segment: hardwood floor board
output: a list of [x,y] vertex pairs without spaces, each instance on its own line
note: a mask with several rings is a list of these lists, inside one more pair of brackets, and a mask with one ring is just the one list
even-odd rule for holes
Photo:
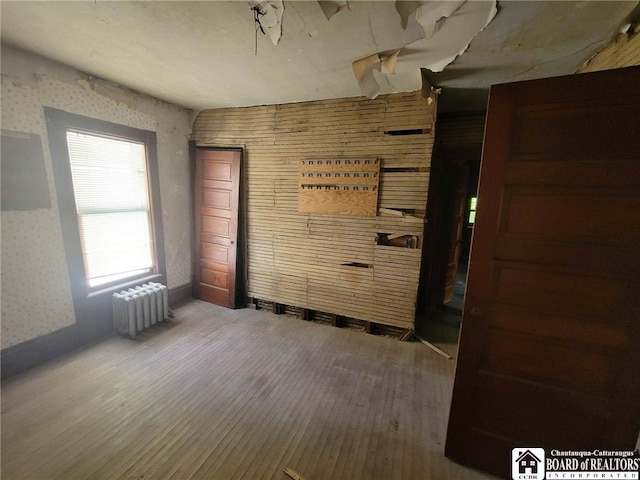
[[[335,464],[335,476],[338,478],[359,478],[353,476],[352,471],[353,467],[357,465],[362,464],[366,461],[367,453],[367,442],[357,441],[357,439],[365,439],[368,426],[374,423],[374,418],[375,412],[379,410],[381,405],[377,394],[381,387],[381,371],[372,364],[372,372],[367,375],[361,375],[360,380],[362,384],[356,391],[359,395],[354,399],[356,414],[356,424],[354,429],[349,432],[351,434],[341,446],[337,452]],[[377,350],[380,353],[380,344]],[[325,475],[325,478],[332,478]]]
[[144,479],[284,480],[283,468],[291,467],[309,480],[376,479],[488,479],[493,478],[452,463],[442,455],[454,365],[417,342],[404,342],[316,324],[262,310],[229,310],[193,299],[176,308],[174,321],[147,330],[134,340],[117,336],[65,356],[9,379],[2,383],[2,479],[59,479],[63,480]]
[[[255,423],[253,418],[249,417],[248,415],[245,419],[247,423]],[[210,456],[207,460],[208,463],[215,463],[214,461],[214,457]],[[281,369],[275,369],[273,365],[272,366],[268,366],[269,369],[276,371],[281,371]],[[278,379],[274,377],[273,381],[274,381],[277,386],[278,383]],[[202,468],[204,472],[206,466],[204,465],[203,464]],[[206,473],[206,476],[210,477],[210,475]],[[265,405],[262,406],[266,409]],[[283,359],[279,360],[282,361],[282,360]],[[259,422],[258,425],[260,425]],[[255,435],[256,434],[252,435],[255,436]],[[202,474],[205,475],[204,473]]]
[[[292,464],[295,469],[308,478],[314,478],[315,467],[319,458],[319,452],[323,451],[330,428],[323,430],[320,426],[326,421],[329,426],[326,414],[331,408],[335,408],[337,397],[335,388],[329,385],[327,381],[335,372],[332,358],[324,359],[330,366],[329,375],[317,378],[313,385],[308,385],[309,389],[306,407],[308,411],[308,420],[305,424],[304,432],[298,447],[306,445],[306,447],[296,449]],[[316,365],[316,355],[309,357],[309,361]],[[270,478],[266,474],[260,478]],[[320,327],[315,324],[315,328]]]
[[[190,378],[184,374],[183,379],[184,382],[180,397],[175,398],[167,397],[180,406],[185,413],[182,417],[176,416],[173,417],[173,427],[164,433],[170,439],[164,443],[163,449],[173,448],[175,452],[180,452],[180,448],[175,448],[178,439],[184,439],[179,445],[182,447],[188,442],[191,436],[200,434],[198,426],[192,423],[190,417],[198,409],[215,398],[215,394],[209,389],[203,390],[202,395],[192,397],[200,401],[188,403],[189,392],[202,380],[195,378]],[[225,364],[220,365],[220,369],[233,369],[233,359],[230,358]],[[199,362],[194,365],[199,370],[207,371],[207,367],[206,362]],[[154,457],[148,460],[154,465],[158,465],[158,459]],[[201,418],[205,422],[212,419],[213,411],[205,418]],[[137,466],[144,471],[144,463]],[[187,407],[191,407],[190,411]]]
[[335,400],[336,404],[335,407],[328,409],[328,416],[334,412],[335,418],[347,417],[346,421],[348,422],[346,431],[341,431],[337,429],[327,431],[327,436],[322,451],[334,452],[322,459],[322,463],[320,467],[316,466],[316,472],[313,478],[335,478],[340,476],[339,471],[337,467],[341,466],[339,461],[342,461],[341,454],[346,452],[353,454],[352,447],[352,436],[357,435],[359,424],[364,421],[363,415],[366,413],[361,410],[353,412],[353,403],[359,401],[354,397],[359,393],[365,394],[368,392],[363,392],[363,384],[370,376],[367,372],[363,371],[354,382],[346,382],[345,388],[340,388],[341,392],[340,397],[336,396]]
[[[235,429],[234,435],[229,436],[223,450],[218,453],[224,458],[224,462],[216,462],[214,457],[210,456],[202,469],[204,478],[229,478],[241,465],[244,459],[232,456],[241,441],[245,443],[242,447],[247,449],[253,457],[256,451],[252,449],[253,440],[258,436],[266,437],[268,431],[269,421],[277,411],[277,405],[267,397],[280,399],[280,394],[285,388],[288,382],[283,376],[291,374],[295,376],[295,372],[291,372],[290,363],[297,356],[296,346],[288,350],[280,348],[282,345],[277,345],[278,349],[289,353],[278,358],[278,361],[267,366],[267,370],[277,372],[269,378],[260,378],[259,383],[263,384],[256,394],[255,402],[260,403],[261,411],[254,410],[245,412],[238,420],[239,428]],[[252,429],[252,425],[257,425],[259,429]],[[285,400],[284,405],[288,404]]]
[[[205,473],[209,464],[214,463],[219,458],[226,458],[230,445],[233,446],[232,442],[234,435],[237,436],[238,432],[242,432],[244,423],[251,421],[252,412],[248,407],[255,401],[258,396],[262,395],[263,389],[259,389],[255,388],[257,382],[251,379],[247,384],[248,389],[253,390],[244,396],[238,395],[236,400],[232,402],[228,410],[219,411],[220,417],[228,417],[228,424],[214,427],[214,431],[222,428],[225,434],[223,438],[216,444],[216,448],[204,458],[201,462],[197,462],[199,466],[194,470],[194,474],[201,471]],[[274,359],[269,363],[264,363],[264,356],[258,352],[254,352],[250,368],[255,369],[262,362],[267,369],[277,371],[275,363],[280,362],[282,359]],[[221,385],[221,388],[228,389],[235,391],[244,387],[231,380],[229,385]],[[229,468],[230,462],[220,462],[225,468]],[[203,473],[203,478],[211,478],[211,476]],[[226,475],[219,478],[227,478]]]
[[[383,449],[378,447],[379,453],[374,459],[373,474],[377,474],[384,478],[391,479],[394,473],[393,456],[399,447],[406,448],[402,439],[398,439],[396,433],[400,426],[397,414],[397,402],[398,398],[401,393],[398,389],[400,381],[400,374],[390,376],[387,381],[387,387],[389,391],[383,411],[387,412],[380,425],[379,440],[379,444],[387,447]],[[403,365],[397,359],[389,363],[398,371],[397,373],[401,372]]]
[[[211,432],[210,436],[205,432],[196,429],[197,442],[212,446],[203,452],[195,452],[197,458],[187,458],[182,464],[194,471],[195,471],[203,465],[216,449],[221,448],[229,435],[233,430],[237,424],[238,418],[246,409],[246,404],[250,402],[253,397],[249,396],[244,396],[236,393],[239,387],[237,383],[233,381],[234,372],[226,383],[220,383],[219,388],[220,392],[231,392],[230,398],[223,398],[222,405],[219,405],[219,409],[211,407],[211,411],[215,411],[218,420],[213,420],[207,424],[207,421],[203,422],[199,428],[208,428]],[[250,368],[255,368],[257,362],[261,361],[263,357],[256,357],[254,363],[245,364]],[[216,440],[211,437],[217,431],[222,434],[220,439]],[[212,407],[217,407],[218,402],[214,400],[213,402],[210,401]],[[235,359],[237,364],[239,364],[238,359]],[[225,402],[227,406],[225,409]]]
[[[363,460],[359,462],[353,462],[345,464],[344,478],[371,478],[376,455],[380,432],[379,433],[380,426],[384,426],[384,420],[386,416],[384,409],[390,394],[389,389],[384,386],[392,379],[392,373],[384,368],[380,363],[378,366],[379,378],[375,385],[376,389],[376,395],[372,398],[368,408],[368,413],[370,420],[366,426],[364,435],[359,443],[358,452],[358,456]],[[382,358],[382,354],[379,349],[377,357]]]
[[[148,448],[153,448],[159,456],[163,450],[171,446],[171,442],[164,439],[162,435],[156,437],[154,442],[141,442],[134,435],[128,448],[124,453],[127,451],[136,453],[141,458],[145,458],[144,455],[140,455],[141,452],[134,450],[136,439],[139,444],[144,445],[148,443]],[[182,390],[176,390],[176,394],[172,396],[158,390],[146,390],[150,395],[158,397],[163,396],[167,403],[171,402],[182,406],[182,410],[186,410],[186,402],[189,389],[186,388]],[[172,414],[172,418],[175,423],[167,433],[172,438],[181,438],[180,436],[176,436],[174,431],[178,425],[184,425],[178,422],[182,419]],[[111,431],[113,435],[121,436],[124,432]],[[159,389],[163,387],[161,383],[155,382]],[[200,403],[204,402],[203,397],[193,397],[196,399],[200,398]],[[159,448],[160,443],[164,445],[162,448]],[[157,457],[155,457],[153,462],[157,462]],[[145,398],[145,402],[149,401]]]
[[[319,385],[310,392],[308,390],[304,398],[305,404],[305,408],[300,410],[295,436],[288,432],[284,433],[290,437],[284,441],[285,449],[282,449],[281,459],[277,468],[281,468],[292,467],[306,476],[308,472],[309,467],[304,464],[301,459],[306,445],[311,435],[310,427],[317,414],[317,410],[324,408],[328,400],[332,395],[331,391]],[[329,375],[333,368],[332,362],[328,361],[322,362],[316,362],[314,358],[309,358],[313,363],[314,369],[317,373],[311,384],[315,385],[318,384],[318,380],[324,378]],[[261,478],[272,478],[266,475],[267,470],[264,469],[265,474]],[[320,325],[311,325],[315,328],[324,328]],[[317,369],[318,364],[322,366],[322,370]],[[304,466],[304,470],[300,470],[300,466]]]
[[[276,470],[279,466],[287,463],[285,457],[291,445],[296,445],[306,430],[310,420],[310,412],[315,404],[318,392],[314,391],[313,399],[307,389],[307,377],[298,374],[296,383],[291,385],[289,390],[286,394],[288,399],[295,405],[305,403],[307,408],[299,408],[293,413],[289,413],[280,409],[274,409],[273,422],[283,421],[283,428],[277,429],[277,423],[266,427],[259,438],[255,436],[258,446],[255,451],[255,455],[258,460],[249,465],[241,473],[240,478],[257,478],[260,471],[267,472]],[[309,381],[314,381],[328,372],[330,364],[326,362],[312,367]]]
[[[101,440],[92,437],[96,426],[114,425],[123,429],[128,422],[126,416],[118,414],[119,406],[100,401],[100,396],[91,395],[91,391],[95,388],[95,383],[87,382],[85,377],[76,378],[76,384],[83,384],[90,389],[85,393],[79,396],[74,392],[75,397],[63,396],[62,399],[67,405],[75,403],[79,404],[69,412],[73,414],[57,414],[50,423],[43,423],[47,430],[39,430],[38,434],[40,441],[36,443],[32,437],[26,437],[25,442],[32,450],[40,454],[33,458],[29,459],[29,465],[35,471],[46,463],[53,471],[64,470],[66,465],[79,460],[79,454],[85,452],[88,446]],[[56,405],[55,395],[61,396],[55,387],[46,393],[48,398],[52,392],[54,401],[50,401],[43,404],[40,409],[48,410],[49,405]],[[63,441],[49,446],[50,437],[59,434]],[[142,410],[137,413],[137,421],[145,421],[146,411]],[[13,445],[12,441],[3,441],[3,459],[6,452],[6,445]],[[30,451],[25,451],[23,455],[28,455]]]

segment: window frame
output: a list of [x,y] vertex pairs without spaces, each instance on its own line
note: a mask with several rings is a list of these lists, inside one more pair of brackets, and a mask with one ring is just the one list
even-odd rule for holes
[[[466,222],[468,226],[473,226],[475,225],[475,221],[477,210],[477,194],[470,196],[468,202],[468,209],[466,217]],[[473,222],[471,218],[472,213],[474,214],[473,218]],[[475,206],[474,203],[474,198],[475,200]]]
[[[79,305],[86,299],[104,294],[110,295],[115,291],[148,281],[158,281],[166,284],[166,274],[157,153],[157,142],[155,132],[144,130],[70,113],[49,107],[44,108],[58,203],[58,208],[74,303],[77,312]],[[151,271],[134,276],[93,287],[89,286],[84,263],[69,153],[67,143],[67,130],[80,131],[90,134],[119,138],[143,143],[146,151],[151,231],[154,265]]]

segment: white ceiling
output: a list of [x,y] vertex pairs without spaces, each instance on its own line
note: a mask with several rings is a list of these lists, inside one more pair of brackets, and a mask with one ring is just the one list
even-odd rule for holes
[[404,2],[404,6],[423,3],[417,19],[412,16],[404,30],[394,1],[352,2],[328,20],[317,1],[284,1],[281,41],[275,46],[267,35],[257,34],[250,1],[185,1],[117,2],[105,1],[1,1],[1,40],[48,57],[90,74],[179,105],[194,109],[284,103],[362,95],[352,68],[352,62],[376,53],[400,50],[394,74],[373,72],[381,93],[416,90],[421,86],[420,67],[440,68],[453,60],[442,72],[428,74],[433,83],[443,88],[442,106],[446,110],[478,110],[484,107],[487,89],[491,84],[574,73],[579,66],[612,38],[634,8],[638,6],[638,1],[525,2],[501,1],[496,6],[496,1]]

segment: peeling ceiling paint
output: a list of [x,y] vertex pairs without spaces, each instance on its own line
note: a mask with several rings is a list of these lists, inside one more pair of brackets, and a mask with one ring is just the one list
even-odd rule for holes
[[319,4],[327,20],[331,20],[331,17],[343,9],[348,7],[348,2],[345,0],[334,1],[330,0],[318,0],[318,4]]
[[[443,89],[441,108],[469,110],[483,109],[487,88],[492,84],[575,72],[580,64],[605,45],[638,2],[613,1],[607,2],[585,1],[549,2],[499,1],[463,1],[418,2],[414,1],[283,1],[279,0],[216,2],[181,1],[81,2],[0,1],[2,41],[40,54],[94,75],[173,103],[195,109],[295,102],[362,95],[359,82],[354,75],[353,62],[376,54],[380,60],[399,50],[394,72],[373,68],[371,74],[381,93],[417,90],[422,86],[421,68],[429,67],[428,77],[432,84]],[[252,6],[259,3],[265,11],[265,35],[257,32]]]
[[278,45],[282,32],[282,23],[284,12],[284,5],[283,0],[265,0],[261,1],[255,1],[251,2],[251,7],[254,13],[254,20],[256,24],[256,34],[258,29],[261,33],[269,36],[274,45]]
[[[438,73],[465,51],[474,37],[487,26],[497,13],[496,1],[468,2],[463,1],[417,2],[407,2],[396,0],[394,7],[400,18],[399,32],[397,22],[391,24],[387,19],[394,15],[384,10],[390,9],[388,1],[378,3],[369,16],[373,40],[376,46],[385,50],[387,46],[400,46],[392,53],[395,65],[404,48],[411,47],[424,53],[420,58],[404,62],[405,70],[425,68]],[[356,60],[353,64],[354,73],[363,94],[370,98],[375,98],[381,91],[381,83],[389,85],[387,91],[398,91],[394,84],[405,79],[382,76],[381,63],[388,55],[382,52]],[[410,81],[414,82],[416,77],[412,76]],[[395,74],[395,69],[388,73]]]

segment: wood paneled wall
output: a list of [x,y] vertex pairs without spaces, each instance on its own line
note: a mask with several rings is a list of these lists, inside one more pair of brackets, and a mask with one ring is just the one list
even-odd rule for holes
[[[354,318],[407,328],[413,328],[422,249],[377,244],[378,234],[407,235],[421,241],[427,197],[436,103],[434,98],[426,99],[416,92],[381,96],[374,100],[354,98],[279,105],[208,110],[201,112],[194,123],[193,138],[198,146],[243,147],[245,151],[243,169],[246,185],[247,265],[249,296]],[[336,216],[298,213],[298,180],[300,159],[346,159],[351,158],[374,158],[382,161],[377,217]]]
[[621,34],[596,55],[589,59],[579,71],[581,73],[597,71],[640,65],[640,24],[636,24],[631,33],[627,33]]
[[445,157],[467,157],[470,155],[477,155],[478,160],[481,153],[484,132],[485,112],[475,112],[471,113],[442,115],[438,115],[438,134],[436,140],[439,149],[441,149]]

